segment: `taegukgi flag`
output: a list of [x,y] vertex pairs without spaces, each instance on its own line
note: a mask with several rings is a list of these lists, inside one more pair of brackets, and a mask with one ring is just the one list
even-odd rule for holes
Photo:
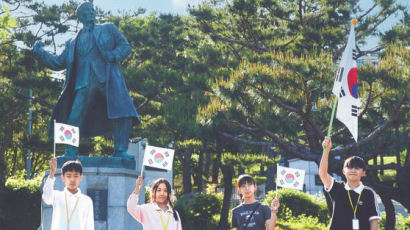
[[79,128],[77,127],[61,123],[54,123],[54,142],[56,143],[67,144],[72,145],[78,147],[79,145]]
[[152,146],[147,145],[145,149],[144,157],[143,166],[149,166],[151,167],[169,170],[173,169],[172,168],[173,161],[174,155],[174,150],[172,149],[163,148]]
[[283,167],[278,165],[277,168],[277,186],[282,187],[300,190],[303,190],[305,171],[303,170],[291,168]]
[[359,110],[358,87],[358,79],[356,59],[354,52],[355,46],[355,36],[354,25],[351,25],[348,41],[340,62],[332,91],[335,96],[338,97],[338,104],[337,109],[336,118],[344,124],[348,129],[357,143],[358,137],[358,118]]

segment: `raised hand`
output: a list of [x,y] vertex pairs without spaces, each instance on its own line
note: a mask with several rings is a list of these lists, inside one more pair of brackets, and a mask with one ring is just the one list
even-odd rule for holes
[[326,149],[326,152],[329,153],[332,147],[332,142],[330,137],[327,137],[323,140],[322,145],[323,149]]
[[57,165],[57,158],[51,158],[49,162],[50,164],[50,173],[49,177],[52,178],[53,178],[56,171]]
[[274,212],[276,214],[278,212],[280,204],[279,199],[276,195],[275,198],[273,200],[271,204],[271,208],[272,212]]
[[143,177],[141,176],[139,176],[136,181],[136,186],[134,192],[136,194],[138,194],[143,185]]

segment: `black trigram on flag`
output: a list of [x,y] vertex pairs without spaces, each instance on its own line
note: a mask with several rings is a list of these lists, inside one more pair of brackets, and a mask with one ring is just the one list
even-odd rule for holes
[[345,96],[346,96],[346,94],[344,90],[343,91],[343,87],[341,87],[341,90],[339,96],[341,98]]
[[165,161],[162,165],[164,167],[166,167],[168,164],[169,163]]
[[280,181],[279,181],[282,186],[284,183],[284,182],[281,178]]
[[344,67],[343,67],[338,70],[337,79],[338,82],[341,82],[342,80],[343,75],[344,71]]
[[294,187],[298,187],[299,185],[300,184],[296,181],[293,185]]
[[151,159],[149,159],[148,162],[149,164],[153,164],[153,160]]
[[352,116],[353,116],[357,117],[358,115],[358,107],[354,105],[352,105],[351,112],[352,112]]
[[286,170],[282,170],[281,173],[281,175],[284,175],[286,172]]
[[352,49],[352,58],[356,61],[358,57],[359,53],[360,54],[358,50],[358,48],[356,45],[356,49]]
[[301,174],[297,171],[298,172],[295,172],[296,177],[299,177],[300,175]]
[[155,149],[152,149],[150,152],[151,156],[152,155],[156,152]]
[[166,157],[169,157],[169,152],[167,151],[164,153]]

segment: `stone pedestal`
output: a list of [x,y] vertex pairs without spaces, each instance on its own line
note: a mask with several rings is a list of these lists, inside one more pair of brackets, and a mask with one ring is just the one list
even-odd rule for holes
[[[80,185],[82,193],[87,194],[93,200],[94,210],[95,230],[143,230],[142,225],[135,220],[128,213],[126,207],[126,203],[129,196],[134,190],[136,182],[136,178],[140,175],[146,143],[146,139],[136,139],[130,143],[128,153],[135,156],[135,162],[119,159],[112,157],[86,157],[82,156],[78,158],[83,164],[83,178]],[[140,204],[145,203],[145,186],[150,187],[153,181],[160,177],[164,177],[172,183],[172,171],[159,170],[153,169],[144,169],[144,186],[141,190],[139,196]],[[46,205],[43,201],[42,206],[42,224],[39,229],[42,230],[51,230],[52,206]],[[65,186],[61,179],[61,166],[67,159],[60,157],[56,174],[56,179],[54,189],[62,191]],[[49,175],[49,171],[46,171],[44,180]]]

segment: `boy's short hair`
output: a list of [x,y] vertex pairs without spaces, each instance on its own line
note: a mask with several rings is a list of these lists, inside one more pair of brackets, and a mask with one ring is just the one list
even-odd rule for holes
[[63,164],[62,168],[62,172],[63,176],[66,172],[72,171],[80,173],[81,176],[82,174],[82,165],[80,161],[78,160],[74,160],[76,161],[68,161]]
[[366,164],[362,157],[356,156],[352,156],[348,158],[347,158],[344,163],[344,167],[350,168],[357,168],[361,169],[366,170]]
[[243,174],[239,176],[237,180],[237,184],[236,182],[237,187],[240,187],[245,184],[249,184],[256,185],[256,182],[253,177],[247,174]]

